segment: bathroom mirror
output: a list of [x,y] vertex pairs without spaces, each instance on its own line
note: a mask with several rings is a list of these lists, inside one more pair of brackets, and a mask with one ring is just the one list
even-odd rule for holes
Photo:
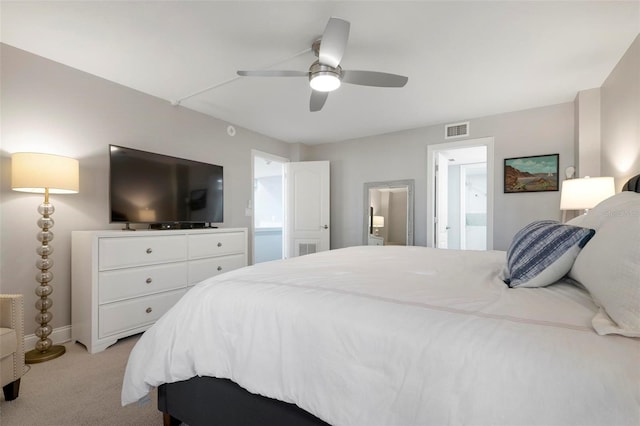
[[414,245],[414,179],[406,180],[375,182],[364,183],[363,245]]

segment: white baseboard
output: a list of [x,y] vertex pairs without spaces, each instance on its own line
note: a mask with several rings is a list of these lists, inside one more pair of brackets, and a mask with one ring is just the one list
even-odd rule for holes
[[[49,337],[53,342],[53,344],[62,344],[71,341],[71,324],[66,326],[54,329]],[[34,348],[36,343],[40,339],[34,335],[34,334],[25,335],[24,342],[25,340],[25,350],[28,351]]]

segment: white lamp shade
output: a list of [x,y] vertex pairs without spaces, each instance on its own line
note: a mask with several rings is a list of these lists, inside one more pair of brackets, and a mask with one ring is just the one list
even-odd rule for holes
[[48,154],[34,153],[15,153],[12,155],[11,172],[12,189],[16,191],[36,193],[44,193],[47,188],[50,193],[61,194],[66,194],[77,193],[79,190],[79,164],[78,160],[66,157]]
[[561,195],[560,210],[577,210],[590,209],[594,207],[603,200],[612,196],[615,194],[615,186],[613,177],[587,177],[583,178],[573,179],[563,181]]
[[375,228],[384,227],[384,216],[373,216],[373,222],[372,226]]

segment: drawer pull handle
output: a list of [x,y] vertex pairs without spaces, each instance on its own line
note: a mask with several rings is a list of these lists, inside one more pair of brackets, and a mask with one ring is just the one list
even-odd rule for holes
[[222,267],[220,266],[218,266],[217,269],[218,271],[222,271]]
[[152,308],[151,307],[147,307],[149,308],[146,308],[146,313],[150,313],[152,312]]
[[152,278],[150,277],[146,279],[146,283],[149,284],[152,282]]
[[222,247],[222,243],[220,242],[218,242],[217,245],[217,247]]
[[152,249],[151,248],[147,248],[146,251],[147,254],[151,254],[152,253]]

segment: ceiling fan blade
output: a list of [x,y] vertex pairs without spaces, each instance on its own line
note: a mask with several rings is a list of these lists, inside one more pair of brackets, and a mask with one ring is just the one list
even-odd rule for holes
[[245,76],[268,77],[309,77],[309,71],[281,70],[240,70],[236,72],[240,76]]
[[321,64],[328,65],[335,68],[339,65],[345,51],[349,35],[350,25],[348,21],[339,18],[331,17],[328,22],[321,39],[318,57]]
[[312,90],[310,101],[310,111],[315,112],[320,111],[325,103],[328,97],[329,92],[321,92]]
[[362,71],[354,70],[348,71],[342,70],[342,82],[359,85],[381,87],[402,87],[408,82],[408,77],[399,75],[372,71]]

